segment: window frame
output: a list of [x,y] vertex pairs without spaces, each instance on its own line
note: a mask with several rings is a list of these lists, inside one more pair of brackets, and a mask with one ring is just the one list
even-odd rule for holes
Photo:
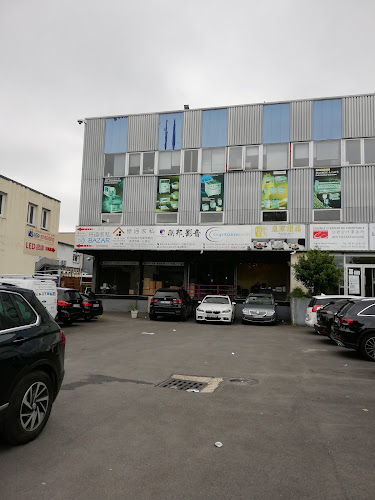
[[[343,160],[343,148],[342,139],[330,139],[328,140],[322,140],[312,141],[313,146],[312,161],[312,167],[315,168],[336,167],[338,167],[342,166]],[[340,157],[337,164],[327,163],[329,162],[322,164],[315,164],[315,145],[318,143],[339,143],[339,149]]]
[[[180,149],[182,150],[176,150],[158,151],[157,157],[156,166],[154,170],[156,176],[163,175],[181,175],[182,161],[182,151],[184,150]],[[171,154],[171,167],[172,165],[172,155],[175,152],[179,152],[180,154],[179,171],[177,172],[172,172],[172,170],[169,172],[164,172],[160,173],[160,155],[166,153],[167,153]]]
[[75,252],[73,252],[72,257],[72,263],[75,264],[79,264],[80,262],[80,254]]
[[[263,168],[263,144],[248,144],[242,147],[244,148],[243,155],[243,171],[248,172],[256,171],[264,169]],[[253,169],[246,169],[246,149],[250,147],[258,148],[258,167]]]
[[[221,147],[201,148],[202,153],[201,169],[201,173],[206,174],[217,174],[226,173],[227,169],[228,147],[224,146],[219,146]],[[211,170],[209,171],[204,171],[203,168],[203,153],[208,150],[210,151],[214,150],[218,150],[223,148],[224,152],[224,166],[223,170],[212,170],[212,153],[211,156]]]
[[[262,169],[263,171],[284,170],[289,170],[291,166],[291,160],[290,155],[291,153],[290,142],[283,142],[281,143],[269,143],[263,144],[262,153]],[[286,145],[287,153],[287,159],[286,166],[280,167],[270,167],[264,168],[265,163],[264,159],[265,161],[264,155],[265,157],[265,151],[264,147],[265,147],[267,152],[267,147],[277,146],[275,145]]]
[[[312,156],[313,150],[312,145],[312,141],[301,141],[297,142],[292,142],[291,145],[292,145],[291,150],[290,158],[291,168],[312,168]],[[295,166],[294,163],[294,149],[296,145],[301,145],[303,144],[307,144],[308,146],[308,165],[306,166]]]
[[[47,231],[49,230],[50,216],[51,212],[49,209],[43,208],[42,207],[41,213],[41,217],[40,228]],[[47,224],[43,225],[43,219],[44,213],[46,216],[46,223]]]
[[[261,210],[261,218],[262,224],[276,224],[274,223],[280,224],[289,223],[289,209],[285,209],[287,210]],[[274,213],[286,213],[287,215],[285,220],[279,221],[281,220],[266,221],[265,222],[263,218],[265,213],[271,214]]]
[[[103,173],[103,178],[120,177],[122,178],[125,174],[126,170],[127,154],[125,153],[107,153],[103,156],[105,156],[104,160]],[[122,173],[117,175],[118,174],[113,173],[112,175],[109,175],[105,173],[105,169],[106,157],[109,156],[117,156],[123,156],[124,158],[122,168]]]
[[7,194],[1,191],[0,192],[0,218],[5,218],[5,210],[6,200]]
[[[362,138],[348,138],[341,141],[343,142],[342,155],[343,160],[342,163],[345,166],[359,166],[364,164],[364,143]],[[359,141],[360,143],[360,163],[350,163],[347,158],[347,143],[351,141]]]
[[[200,173],[201,168],[202,152],[202,148],[188,148],[181,150],[183,151],[182,156],[182,162],[181,164],[182,174],[188,174],[188,175],[192,174],[196,174]],[[185,152],[187,152],[188,151],[197,151],[197,171],[195,172],[186,172],[185,169]]]
[[[233,145],[227,147],[228,151],[227,153],[226,170],[228,172],[244,171],[245,163],[245,153],[244,146],[239,146]],[[241,167],[237,168],[230,168],[230,153],[232,149],[241,149]],[[259,164],[259,157],[258,159],[258,166]]]
[[[36,211],[37,207],[38,206],[30,202],[28,202],[27,217],[26,223],[30,226],[35,227]],[[33,213],[32,222],[29,221],[30,217],[31,208],[33,208]]]
[[375,158],[373,162],[366,162],[365,153],[365,141],[370,140],[371,140],[375,141],[375,137],[367,137],[362,139],[363,145],[363,164],[366,165],[374,165],[375,163]]
[[18,318],[20,321],[20,313],[16,302],[13,300],[12,295],[16,295],[20,297],[32,310],[36,317],[36,321],[28,325],[23,325],[0,330],[0,336],[4,334],[8,334],[10,332],[14,332],[28,328],[32,328],[39,325],[41,321],[40,316],[34,308],[25,297],[21,294],[14,291],[6,290],[0,290],[0,294],[7,294],[11,296],[11,300],[15,309],[17,313]]
[[363,314],[366,310],[375,306],[375,302],[373,302],[373,303],[363,309],[359,312],[357,314],[358,316],[367,317],[375,317],[375,314]]

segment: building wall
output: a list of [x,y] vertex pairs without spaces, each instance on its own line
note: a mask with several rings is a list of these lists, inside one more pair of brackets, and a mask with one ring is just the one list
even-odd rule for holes
[[58,254],[57,256],[59,260],[60,265],[62,265],[62,261],[66,261],[65,267],[68,268],[81,269],[81,261],[83,258],[83,254],[79,255],[78,262],[73,262],[73,253],[76,254],[74,250],[74,246],[60,241],[58,243]]
[[27,212],[29,203],[36,205],[35,225],[35,229],[41,229],[41,218],[42,208],[50,210],[50,214],[48,232],[56,235],[58,232],[60,212],[60,202],[43,194],[30,189],[9,179],[0,176],[0,192],[6,194],[5,203],[4,215],[0,217],[0,273],[5,274],[32,274],[35,270],[35,262],[37,258],[35,255],[30,255],[25,252],[25,235],[27,228],[32,229],[32,226],[27,226]]

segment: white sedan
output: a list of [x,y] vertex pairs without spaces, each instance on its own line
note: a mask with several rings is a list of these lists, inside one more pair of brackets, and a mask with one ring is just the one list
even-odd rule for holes
[[235,302],[231,302],[230,297],[226,295],[207,295],[203,300],[198,302],[198,306],[196,310],[196,322],[209,321],[219,322],[223,322],[231,324],[234,320],[235,314]]

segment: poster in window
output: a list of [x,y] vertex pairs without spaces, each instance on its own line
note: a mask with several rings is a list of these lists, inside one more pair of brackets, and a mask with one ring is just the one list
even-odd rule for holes
[[121,213],[123,209],[123,192],[124,178],[110,178],[104,179],[103,191],[102,204],[102,213]]
[[159,176],[157,179],[157,189],[156,208],[156,212],[161,213],[178,212],[179,202],[179,175],[172,176]]
[[265,172],[263,173],[262,184],[262,210],[286,210],[288,207],[288,178],[287,171],[278,170],[280,171]]
[[224,210],[224,174],[211,175],[209,174],[201,174],[201,179],[200,212],[220,212]]
[[341,208],[341,168],[319,168],[314,170],[314,198],[313,205],[314,209],[330,209],[334,208],[339,209]]

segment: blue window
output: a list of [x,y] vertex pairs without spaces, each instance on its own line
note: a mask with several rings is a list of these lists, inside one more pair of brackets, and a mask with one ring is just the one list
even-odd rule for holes
[[216,110],[207,110],[203,111],[202,116],[202,148],[208,148],[226,146],[227,144],[227,109],[218,109]]
[[313,140],[317,140],[342,139],[342,104],[341,99],[333,99],[329,100],[313,101]]
[[177,150],[181,149],[182,145],[182,113],[171,113],[169,114],[163,114],[159,115],[159,135],[158,148],[160,151],[169,150]]
[[283,104],[263,105],[263,143],[285,143],[290,141],[290,103]]
[[127,139],[128,117],[121,117],[119,118],[110,118],[106,119],[105,132],[104,154],[119,153],[125,153],[127,149]]

